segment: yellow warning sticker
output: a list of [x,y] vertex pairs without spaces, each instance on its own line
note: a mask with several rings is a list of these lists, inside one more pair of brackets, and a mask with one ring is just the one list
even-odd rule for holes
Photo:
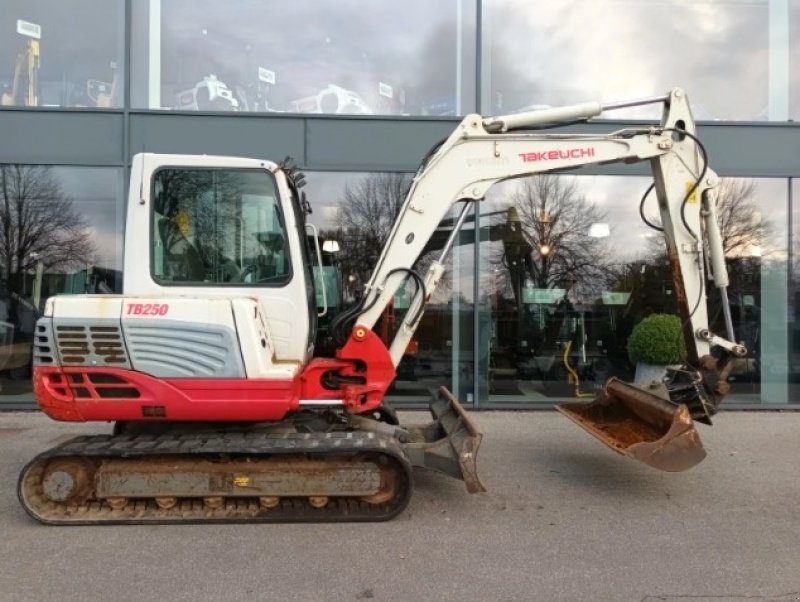
[[234,477],[233,482],[236,487],[249,487],[251,484],[251,479],[249,476],[239,475]]
[[687,194],[691,191],[693,192],[691,194],[687,199],[687,203],[698,203],[698,197],[696,187],[694,191],[691,190],[696,186],[696,181],[687,181],[686,184],[686,192]]

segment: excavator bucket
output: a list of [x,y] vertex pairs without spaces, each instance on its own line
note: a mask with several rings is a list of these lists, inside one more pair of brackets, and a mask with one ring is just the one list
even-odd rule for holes
[[482,439],[482,435],[456,399],[445,387],[441,387],[429,406],[434,421],[424,425],[406,427],[413,438],[403,446],[413,466],[423,467],[443,473],[464,482],[469,493],[486,492],[477,472],[477,453]]
[[705,459],[706,453],[696,431],[689,411],[685,405],[675,404],[647,389],[612,378],[605,385],[602,392],[591,402],[585,403],[579,402],[557,405],[558,410],[594,436],[617,452],[660,470],[674,472],[687,470]]

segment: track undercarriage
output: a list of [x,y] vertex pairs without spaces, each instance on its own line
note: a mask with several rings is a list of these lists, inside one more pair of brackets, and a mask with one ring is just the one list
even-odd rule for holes
[[138,423],[119,425],[114,434],[78,437],[39,455],[22,470],[17,491],[23,507],[35,519],[50,524],[225,522],[305,522],[378,521],[391,519],[405,508],[412,492],[412,465],[430,468],[464,480],[469,491],[484,491],[477,475],[475,461],[481,437],[452,396],[444,388],[431,407],[435,421],[420,427],[402,427],[370,418],[332,413],[304,413],[277,424],[233,425]]

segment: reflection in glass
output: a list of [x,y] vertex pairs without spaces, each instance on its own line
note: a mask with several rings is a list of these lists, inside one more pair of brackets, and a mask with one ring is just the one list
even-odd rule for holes
[[[396,399],[422,401],[424,392],[448,383],[462,400],[479,404],[551,402],[561,399],[593,395],[611,375],[632,381],[635,369],[628,356],[627,340],[634,325],[649,314],[679,312],[662,235],[639,218],[639,203],[650,182],[648,178],[599,176],[541,176],[496,184],[483,201],[479,218],[470,217],[456,244],[442,284],[430,304],[400,369],[392,394]],[[780,354],[787,355],[781,283],[786,273],[786,180],[754,179],[722,179],[718,207],[730,280],[729,290],[735,338],[748,348],[748,356],[732,362],[728,403],[778,403],[786,397],[786,372],[779,369]],[[389,174],[311,174],[308,191],[315,212],[310,216],[345,252],[335,258],[349,301],[359,296],[406,190],[407,178]],[[376,329],[388,340],[415,290],[410,282],[397,296]],[[711,330],[724,335],[725,327],[718,292],[709,285],[708,302]],[[433,254],[446,238],[452,219],[447,219],[436,232],[428,248]],[[654,197],[646,197],[643,210],[648,222],[657,227],[659,219]],[[425,256],[416,268],[425,271]]]
[[[590,202],[577,178],[545,175],[496,186],[491,190],[481,216],[481,291],[481,336],[490,353],[481,369],[480,395],[500,399],[528,396],[572,396],[576,390],[573,374],[581,374],[585,380],[595,381],[592,360],[599,350],[587,347],[589,327],[596,321],[589,310],[591,300],[601,297],[608,284],[612,252],[609,239],[597,236],[607,225],[609,211],[602,203]],[[577,358],[579,363],[570,363],[569,357]]]
[[[634,325],[650,313],[678,313],[663,237],[639,219],[638,203],[649,182],[646,178],[539,176],[494,186],[482,207],[480,249],[479,350],[488,349],[488,355],[479,354],[478,397],[494,402],[540,401],[593,395],[610,375],[632,381],[634,368],[627,354],[627,339]],[[782,181],[724,179],[720,188],[718,206],[730,281],[729,293],[736,339],[748,346],[748,357],[735,360],[731,372],[732,391],[726,402],[758,403],[762,387],[762,354],[766,349],[773,360],[782,346],[776,314],[763,314],[764,296],[776,286],[785,267],[786,247],[781,229],[785,223]],[[713,332],[726,333],[718,292],[708,290],[709,322]],[[778,401],[785,377],[769,376],[769,401]],[[644,212],[650,224],[659,225],[653,198],[645,200]]]
[[43,0],[7,0],[3,6],[3,34],[0,38],[0,83],[2,87],[2,106],[119,107],[122,101],[123,27],[123,0],[78,0],[66,3]]
[[134,0],[133,17],[134,47],[132,51],[134,76],[133,102],[136,107],[194,110],[404,115],[454,115],[472,111],[475,97],[475,0],[455,0],[433,3],[415,0],[410,3],[319,2],[304,0],[287,3],[235,0],[222,3],[209,0],[173,0],[157,3]]
[[34,326],[47,298],[59,293],[108,293],[121,291],[121,258],[118,246],[121,199],[118,169],[68,168],[1,164],[0,169],[0,401],[29,399],[31,348]]
[[[607,101],[661,94],[677,85],[686,89],[691,97],[696,119],[784,120],[788,93],[785,29],[789,2],[721,0],[647,2],[639,0],[569,0],[560,2],[505,0],[484,3],[485,56],[482,77],[483,113],[506,113],[544,106],[558,106],[591,100]],[[620,118],[658,117],[653,108],[642,108],[637,111],[619,112]],[[797,30],[791,33],[797,46]]]
[[796,2],[789,2],[788,38],[787,43],[789,45],[788,72],[790,89],[789,110],[788,118],[796,121],[800,120],[800,3]]
[[798,257],[800,253],[800,179],[791,179],[789,192],[791,200],[792,229],[790,233],[791,249],[789,269],[790,280],[789,285],[789,306],[787,326],[789,341],[789,370],[790,392],[789,398],[793,403],[800,398],[800,261]]

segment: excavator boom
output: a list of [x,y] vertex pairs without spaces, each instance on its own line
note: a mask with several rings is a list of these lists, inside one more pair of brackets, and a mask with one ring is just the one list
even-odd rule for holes
[[[718,178],[709,167],[706,152],[699,140],[685,91],[676,87],[666,95],[604,105],[592,103],[490,118],[467,116],[453,134],[431,153],[418,171],[391,234],[367,287],[361,312],[355,320],[356,332],[371,328],[411,269],[411,265],[453,203],[464,202],[450,239],[454,239],[471,205],[480,201],[490,185],[509,178],[556,172],[593,164],[646,161],[650,163],[688,355],[687,365],[674,390],[654,395],[650,389],[610,382],[596,400],[588,404],[567,404],[558,409],[614,450],[663,470],[685,470],[706,456],[691,418],[709,423],[728,389],[724,367],[728,356],[744,356],[747,350],[733,341],[733,329],[728,319],[726,337],[710,333],[706,305],[706,261],[711,267],[711,279],[719,290],[725,312],[728,316],[726,291],[728,281],[715,207]],[[536,133],[532,128],[592,117],[604,111],[654,103],[664,106],[660,125],[622,130],[606,136]],[[424,277],[390,348],[392,362],[398,363],[413,336],[425,306],[444,271],[444,260],[450,248],[449,242]],[[721,362],[711,354],[712,345],[722,350]]]

